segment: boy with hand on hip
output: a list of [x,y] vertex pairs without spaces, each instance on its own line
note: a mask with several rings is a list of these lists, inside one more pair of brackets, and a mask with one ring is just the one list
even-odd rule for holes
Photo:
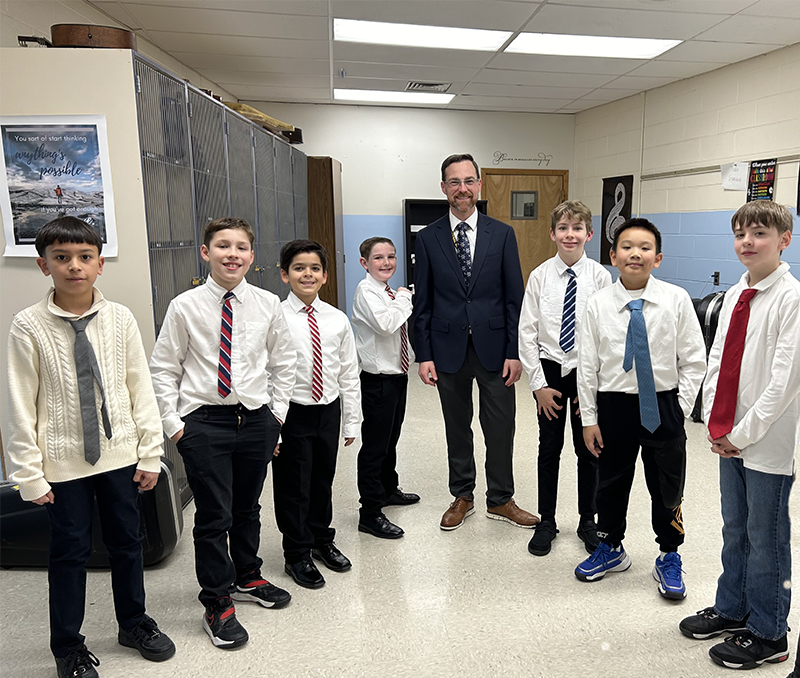
[[102,241],[97,231],[76,217],[60,217],[43,226],[36,237],[37,265],[55,284],[44,300],[14,316],[8,343],[9,409],[11,480],[19,485],[22,498],[47,507],[51,530],[49,565],[50,646],[55,658],[59,678],[97,678],[98,659],[87,649],[80,631],[84,619],[86,592],[86,563],[92,551],[92,520],[95,500],[98,504],[104,542],[109,551],[119,644],[136,649],[147,659],[160,662],[174,656],[175,646],[146,613],[138,492],[151,490],[157,484],[163,445],[163,435],[138,326],[129,308],[107,301],[93,285],[103,270]]
[[718,580],[715,604],[680,622],[680,631],[689,638],[708,639],[727,633],[730,637],[708,650],[713,662],[729,668],[750,669],[765,663],[782,662],[788,658],[787,621],[791,597],[791,566],[789,496],[793,482],[795,450],[800,440],[800,284],[789,272],[789,265],[781,262],[781,253],[791,243],[793,220],[789,210],[770,201],[750,201],[732,216],[735,253],[747,270],[725,296],[710,357],[703,399],[712,451],[719,455],[721,505],[723,521],[722,573]]
[[358,483],[361,507],[358,530],[385,539],[401,538],[405,532],[388,520],[381,510],[386,506],[414,504],[420,500],[418,494],[402,492],[396,470],[397,448],[405,413],[408,384],[408,369],[415,359],[408,337],[407,321],[413,310],[411,291],[403,287],[392,290],[388,282],[396,270],[396,249],[391,239],[373,236],[360,244],[360,263],[367,273],[357,287],[353,301],[352,319],[359,361],[363,415],[362,444],[358,457]]
[[606,573],[626,571],[632,563],[622,544],[625,534],[628,503],[640,447],[647,487],[651,498],[652,523],[661,552],[652,571],[662,597],[679,600],[686,596],[678,547],[685,541],[681,508],[686,470],[686,440],[684,420],[691,412],[705,372],[705,349],[700,327],[689,294],[680,287],[655,279],[650,273],[661,264],[661,234],[651,222],[636,217],[623,223],[614,235],[610,258],[621,274],[616,283],[597,292],[588,300],[581,328],[577,383],[585,445],[599,459],[599,482],[597,496],[599,545],[592,555],[576,567],[575,574],[580,581],[599,581]]
[[215,646],[229,650],[245,644],[250,637],[237,619],[233,600],[254,602],[269,608],[281,608],[290,601],[290,594],[266,581],[259,572],[263,561],[258,555],[261,528],[259,500],[293,387],[297,357],[276,295],[249,284],[244,278],[254,258],[252,228],[239,218],[223,217],[207,224],[200,256],[210,265],[210,275],[205,284],[180,294],[170,304],[151,358],[151,372],[165,432],[175,443],[183,459],[195,501],[195,569],[201,589],[199,599],[206,609],[201,624]]
[[570,420],[574,450],[577,459],[579,523],[576,534],[584,543],[588,553],[593,553],[599,543],[595,521],[598,474],[596,457],[587,449],[584,441],[577,390],[576,374],[580,323],[588,299],[596,291],[612,284],[611,277],[605,267],[585,255],[585,245],[593,236],[591,213],[582,202],[565,201],[552,210],[550,236],[557,246],[557,254],[530,273],[522,305],[519,328],[519,354],[537,404],[539,430],[538,471],[539,512],[541,519],[528,546],[529,553],[539,556],[547,556],[557,533],[555,517],[560,458],[564,444],[566,420]]
[[281,278],[292,288],[282,307],[288,329],[296,347],[298,358],[296,381],[282,433],[282,441],[274,459],[273,491],[277,524],[282,533],[286,572],[302,587],[314,589],[324,586],[325,580],[313,562],[312,555],[335,573],[351,569],[351,562],[334,544],[332,493],[338,450],[340,429],[347,447],[355,441],[361,422],[361,409],[357,358],[354,339],[348,318],[344,313],[319,299],[318,292],[327,279],[327,253],[318,242],[307,240],[295,240],[283,246],[280,256]]

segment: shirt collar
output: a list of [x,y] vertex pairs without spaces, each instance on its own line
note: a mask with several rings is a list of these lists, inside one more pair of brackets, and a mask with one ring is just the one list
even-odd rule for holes
[[[624,286],[620,277],[613,285],[613,295],[615,306],[618,311],[622,311],[632,299],[631,295]],[[659,303],[658,282],[651,274],[642,293],[639,298],[650,303]]]
[[559,275],[564,275],[568,268],[572,268],[577,277],[580,274],[585,264],[587,257],[585,252],[578,261],[571,266],[567,266],[567,265],[558,254],[554,257],[555,261],[556,270]]
[[[302,311],[306,308],[306,304],[295,295],[293,291],[290,291],[286,300],[293,312],[298,313]],[[317,295],[311,304],[311,305],[315,312],[319,312],[320,308],[320,300]]]
[[460,223],[467,223],[469,229],[477,230],[478,212],[477,207],[467,219],[463,220],[460,219],[453,214],[451,210],[448,211],[450,222],[450,227],[452,232],[455,232],[455,230]]
[[[768,276],[756,284],[751,287],[759,291],[763,291],[769,288],[774,284],[788,272],[790,268],[789,264],[785,262],[781,262],[777,269]],[[741,281],[747,289],[749,286],[749,270],[742,275]]]
[[[218,302],[221,303],[228,291],[213,280],[210,274],[206,280],[205,286]],[[247,280],[243,279],[232,291],[236,300],[240,302],[243,300],[248,285]]]
[[51,288],[46,298],[48,310],[56,316],[70,320],[76,320],[96,312],[107,304],[102,294],[97,288],[93,288],[93,299],[91,307],[84,313],[80,315],[74,314],[67,311],[58,306],[54,302],[55,288]]

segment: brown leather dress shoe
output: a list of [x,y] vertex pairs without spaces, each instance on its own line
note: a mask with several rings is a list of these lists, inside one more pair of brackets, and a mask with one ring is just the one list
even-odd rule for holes
[[443,515],[440,524],[440,528],[447,531],[454,530],[461,526],[466,518],[474,513],[474,501],[464,497],[458,497],[453,501],[448,509]]
[[492,519],[504,521],[521,528],[531,529],[539,523],[540,519],[536,516],[518,507],[513,498],[505,504],[495,507],[487,508],[487,517]]

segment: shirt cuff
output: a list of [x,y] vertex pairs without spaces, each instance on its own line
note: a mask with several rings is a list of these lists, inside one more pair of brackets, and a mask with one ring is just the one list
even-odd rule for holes
[[154,473],[160,473],[161,469],[161,456],[140,459],[137,465],[137,470]]
[[176,413],[162,419],[163,429],[168,438],[172,439],[172,437],[184,428],[185,424],[181,418]]
[[52,489],[50,484],[42,477],[19,485],[20,490],[20,494],[23,500],[28,501],[32,501],[46,495]]

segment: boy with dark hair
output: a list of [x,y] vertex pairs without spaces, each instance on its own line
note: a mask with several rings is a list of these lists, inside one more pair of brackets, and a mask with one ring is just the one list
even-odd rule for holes
[[103,538],[110,555],[114,604],[119,628],[118,643],[138,650],[147,660],[164,661],[175,654],[175,646],[146,613],[138,493],[152,489],[158,481],[163,436],[138,326],[129,308],[107,301],[93,285],[103,269],[102,241],[96,230],[75,217],[60,217],[43,226],[36,237],[37,263],[44,275],[53,277],[54,287],[43,301],[16,314],[8,341],[9,409],[11,480],[19,485],[22,498],[47,507],[51,530],[49,568],[50,646],[55,658],[59,678],[97,678],[98,659],[87,649],[80,631],[84,619],[86,591],[86,562],[92,551],[92,521],[95,499],[99,507]]
[[577,392],[576,373],[580,324],[587,300],[598,290],[611,285],[611,277],[605,267],[585,255],[585,245],[593,236],[591,212],[582,202],[566,201],[554,208],[551,214],[550,237],[557,245],[557,254],[539,266],[530,274],[522,304],[519,329],[519,354],[537,404],[539,431],[538,470],[539,522],[528,546],[529,553],[539,556],[547,555],[556,536],[556,506],[560,459],[564,443],[566,420],[570,420],[573,445],[577,461],[579,523],[576,532],[590,554],[599,544],[595,519],[598,461],[585,446]]
[[686,593],[678,547],[685,541],[681,507],[686,470],[686,438],[683,420],[691,413],[705,370],[705,351],[700,327],[689,294],[681,288],[656,279],[650,273],[661,264],[661,234],[648,220],[636,218],[626,221],[615,233],[610,259],[621,273],[616,283],[597,292],[589,299],[582,321],[577,383],[585,445],[599,460],[599,482],[597,496],[599,545],[592,555],[576,567],[575,574],[580,581],[596,581],[607,573],[628,570],[631,562],[622,545],[625,534],[627,508],[640,447],[647,487],[651,498],[652,523],[661,552],[652,570],[662,597],[681,600]]
[[385,517],[382,510],[385,506],[414,504],[420,500],[418,495],[401,491],[396,468],[397,446],[405,413],[408,382],[408,370],[415,357],[408,338],[407,321],[413,310],[411,292],[404,286],[392,291],[389,281],[396,271],[397,261],[395,245],[388,237],[371,237],[360,244],[360,262],[367,275],[358,285],[353,300],[352,320],[361,371],[360,375],[363,418],[361,448],[358,455],[358,483],[361,507],[358,530],[380,538],[393,539],[403,537],[404,531]]
[[791,563],[789,497],[793,481],[795,451],[800,441],[800,284],[789,272],[789,265],[781,262],[781,254],[791,243],[793,222],[789,210],[770,201],[751,201],[739,209],[732,218],[735,253],[747,270],[726,294],[720,314],[718,329],[710,355],[703,399],[712,451],[720,456],[720,488],[723,523],[722,572],[718,581],[715,604],[680,622],[680,631],[689,638],[707,639],[730,633],[726,640],[710,648],[709,653],[715,663],[731,668],[750,670],[766,662],[775,663],[788,659],[787,620],[791,597]]
[[297,350],[298,360],[296,380],[282,434],[282,441],[274,462],[273,489],[277,524],[283,535],[285,570],[299,586],[313,589],[323,587],[326,581],[313,562],[312,555],[335,573],[351,569],[351,561],[339,551],[334,542],[332,495],[340,428],[347,447],[354,442],[361,420],[357,355],[351,327],[345,314],[319,299],[318,292],[327,279],[327,254],[319,243],[308,240],[295,240],[283,246],[280,257],[281,277],[292,288],[282,306],[289,332]]
[[244,220],[226,217],[208,223],[200,253],[211,269],[205,284],[181,294],[171,301],[153,352],[150,365],[165,432],[175,443],[183,458],[195,502],[195,569],[201,589],[199,599],[206,609],[201,624],[215,646],[230,650],[246,643],[250,637],[236,618],[233,600],[254,602],[271,609],[285,606],[292,596],[261,577],[262,560],[258,555],[261,528],[259,499],[292,391],[297,358],[276,295],[248,284],[244,278],[254,258],[252,228]]

